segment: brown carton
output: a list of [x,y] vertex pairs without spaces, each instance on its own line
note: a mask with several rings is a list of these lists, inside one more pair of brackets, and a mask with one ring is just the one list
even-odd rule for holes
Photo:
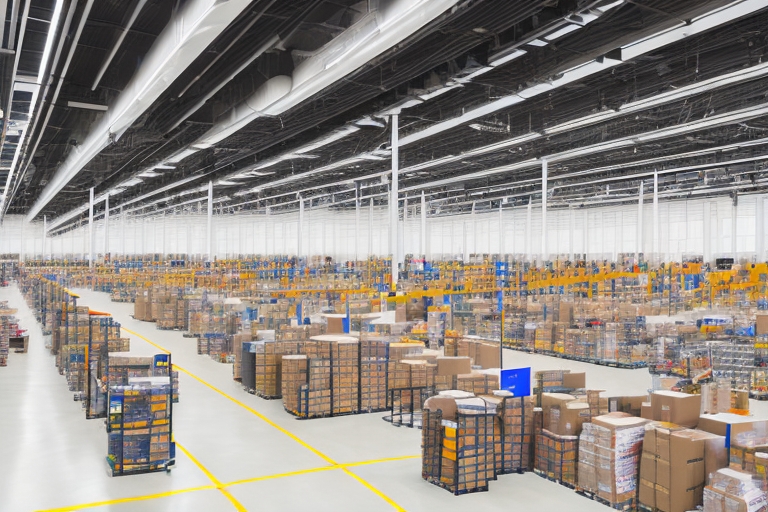
[[476,347],[475,365],[479,366],[484,369],[495,368],[500,368],[500,352],[499,347],[482,343],[478,343]]
[[681,426],[693,428],[697,425],[701,407],[701,395],[690,395],[683,393],[671,391],[656,391],[651,396],[651,403],[653,419],[659,421],[670,422]]
[[469,357],[452,357],[442,356],[437,358],[437,375],[442,376],[447,376],[467,374],[471,373],[471,362]]
[[569,389],[583,389],[586,387],[585,380],[585,373],[563,373],[563,387]]
[[[698,429],[707,432],[732,439],[738,434],[747,431],[758,429],[768,429],[768,420],[757,419],[752,416],[743,416],[730,413],[720,413],[716,414],[706,414],[701,416],[699,420]],[[729,448],[728,444],[725,448]]]
[[653,413],[652,409],[651,404],[650,402],[643,402],[641,405],[641,412],[640,416],[645,419],[652,420],[653,420]]
[[768,334],[768,314],[757,314],[756,317],[756,334],[759,335]]
[[609,397],[609,412],[624,412],[636,416],[641,417],[641,411],[642,405],[647,398],[644,394],[643,396],[631,396]]

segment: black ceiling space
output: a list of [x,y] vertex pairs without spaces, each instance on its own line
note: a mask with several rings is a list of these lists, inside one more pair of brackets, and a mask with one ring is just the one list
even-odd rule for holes
[[[627,61],[616,61],[620,49],[679,26],[694,25],[699,18],[734,3],[729,0],[463,0],[372,60],[279,115],[258,117],[225,139],[160,170],[110,197],[111,210],[129,203],[131,215],[149,215],[159,210],[183,211],[206,197],[203,187],[213,180],[217,212],[269,209],[276,212],[296,210],[298,196],[314,205],[332,204],[334,208],[354,208],[356,197],[386,205],[389,186],[390,111],[407,101],[427,95],[435,96],[407,104],[399,113],[399,138],[418,137],[400,149],[399,187],[406,202],[427,194],[430,216],[510,206],[541,200],[541,158],[547,158],[551,183],[547,199],[552,208],[636,201],[638,188],[660,171],[659,190],[663,197],[678,198],[764,191],[768,183],[764,155],[768,150],[768,108],[768,72],[623,112],[627,105],[761,65],[768,45],[768,7],[681,39],[675,39]],[[81,224],[86,214],[64,215],[88,203],[90,187],[100,196],[191,145],[272,77],[291,74],[301,62],[352,27],[367,13],[388,4],[387,0],[262,0],[252,2],[119,138],[98,153],[35,217],[67,217],[57,231]],[[72,102],[106,107],[114,103],[144,61],[144,57],[185,3],[162,0],[95,0],[77,39],[75,31],[87,1],[63,0],[62,13],[73,13],[68,30],[57,34],[61,55],[46,82],[62,87],[49,86],[40,95],[24,141],[3,139],[4,168],[21,142],[20,157],[8,190],[5,214],[27,214],[63,162],[83,142],[104,111],[70,106]],[[488,109],[487,113],[419,138],[428,129],[540,85],[554,84],[572,69],[604,60],[615,65],[517,102]],[[17,72],[37,75],[48,26],[44,23],[26,36]],[[0,51],[3,111],[9,112],[7,82],[14,55]],[[350,126],[355,128],[333,142],[318,144],[306,158],[284,157]],[[140,2],[143,6],[102,77],[98,73]],[[28,17],[50,20],[55,1],[31,1]],[[541,35],[575,23],[579,29],[547,41]],[[601,113],[607,116],[564,130],[555,127]],[[522,48],[525,53],[499,66],[490,62]],[[724,116],[751,109],[758,113],[731,121]],[[8,7],[3,48],[8,48],[11,11]],[[692,129],[665,134],[661,130],[688,124]],[[0,188],[6,183],[7,170],[0,174]],[[64,58],[74,42],[71,63]],[[11,111],[25,108],[20,98]]]

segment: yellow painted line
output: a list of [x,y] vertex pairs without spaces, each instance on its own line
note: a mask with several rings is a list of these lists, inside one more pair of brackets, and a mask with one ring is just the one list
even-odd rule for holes
[[244,506],[237,501],[224,487],[220,481],[214,477],[212,473],[206,468],[180,444],[176,441],[176,446],[180,448],[187,456],[214,484],[216,489],[218,489],[234,505],[238,512],[247,512]]
[[140,338],[153,346],[166,353],[170,353],[170,351],[150,341],[150,340],[143,336],[126,328],[121,326],[121,330],[125,331]]
[[[284,429],[260,413],[213,386],[190,372],[174,364],[177,370],[186,374],[212,390],[227,398],[238,405],[247,410],[273,427],[297,442],[314,453],[333,466],[337,466],[387,502],[397,510],[404,512],[404,509],[399,506],[395,502],[362,478],[354,474],[338,463],[326,455],[311,446],[297,436]],[[128,332],[135,335],[166,353],[170,352],[142,336],[127,329],[124,329]],[[192,457],[177,442],[177,444],[188,456]],[[221,484],[218,483],[217,488],[222,489]],[[201,465],[195,461],[199,466],[203,469]]]
[[348,467],[367,465],[379,463],[404,460],[416,458],[420,458],[420,455],[414,455],[412,456],[408,456],[392,458],[341,464],[330,466],[326,466],[278,474],[252,478],[231,482],[223,485],[226,487],[248,483],[250,483],[284,477],[301,475],[330,470],[341,469]]
[[205,486],[171,491],[143,496],[118,499],[84,504],[59,508],[40,510],[35,512],[72,512],[84,509],[138,501],[148,500],[166,497],[175,495],[203,490],[216,490],[213,485]]
[[377,495],[389,504],[399,512],[407,512],[390,498],[374,487],[372,485],[362,478],[345,468],[342,468],[344,472],[348,474]]
[[263,415],[246,405],[220,390],[184,369],[174,364],[173,366],[178,370],[186,374],[206,386],[247,410],[278,430],[291,438],[323,459],[333,466],[339,465],[337,463],[321,452],[308,444],[295,435],[289,432],[273,422]]

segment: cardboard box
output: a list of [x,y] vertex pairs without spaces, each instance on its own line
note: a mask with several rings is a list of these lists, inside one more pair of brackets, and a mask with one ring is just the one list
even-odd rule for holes
[[643,419],[653,420],[653,414],[651,404],[650,402],[643,402],[641,405],[641,412],[640,417],[645,418]]
[[651,396],[651,404],[653,419],[657,421],[669,422],[682,426],[692,428],[696,427],[699,420],[699,415],[701,408],[701,395],[690,395],[683,393],[671,391],[656,391]]
[[643,403],[647,400],[647,395],[641,396],[629,396],[609,397],[609,412],[624,412],[636,416],[641,417]]
[[768,334],[768,314],[757,314],[756,317],[756,334],[759,335]]
[[559,312],[558,321],[561,322],[566,323],[569,325],[573,324],[573,303],[564,302],[560,302],[559,307]]
[[725,449],[730,447],[728,440],[735,438],[736,435],[743,432],[759,429],[768,429],[768,420],[757,419],[752,416],[743,416],[730,413],[720,413],[716,414],[705,414],[700,417],[697,429],[720,436],[724,436],[726,440]]
[[467,374],[471,373],[471,362],[469,357],[452,357],[442,356],[437,358],[437,376],[447,376]]
[[343,327],[344,320],[343,318],[335,317],[327,317],[327,327],[326,332],[329,334],[336,334],[344,332],[344,325]]
[[563,373],[563,387],[569,389],[582,389],[586,388],[586,383],[585,373]]
[[474,364],[484,369],[496,368],[500,368],[500,352],[499,347],[482,343],[477,343],[475,349],[475,359]]

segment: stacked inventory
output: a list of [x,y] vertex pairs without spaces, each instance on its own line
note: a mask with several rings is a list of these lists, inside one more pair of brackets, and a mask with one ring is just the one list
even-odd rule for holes
[[543,428],[536,437],[535,472],[549,479],[571,487],[576,486],[578,446],[579,436],[561,435],[555,434]]
[[7,302],[0,302],[0,366],[6,366],[8,358],[10,346],[10,338],[17,336],[18,327],[13,316],[17,311],[9,308]]
[[169,378],[132,379],[131,385],[109,387],[108,452],[107,460],[114,476],[164,470],[174,463],[175,446],[172,440],[172,407],[170,383]]
[[614,413],[610,415],[594,417],[592,422],[584,424],[579,440],[579,456],[578,475],[580,488],[591,493],[608,503],[611,507],[619,509],[633,509],[636,505],[636,499],[638,483],[638,467],[645,430],[646,420],[621,413]]
[[704,512],[765,512],[768,508],[765,491],[759,487],[750,474],[728,468],[717,470],[703,492]]
[[339,340],[331,344],[332,378],[332,415],[352,413],[359,411],[359,342],[355,340]]
[[302,349],[302,342],[298,341],[258,341],[253,343],[253,348],[255,352],[254,357],[255,376],[254,387],[255,393],[262,398],[280,398],[282,395],[281,388],[282,358],[284,355],[299,354]]
[[285,410],[297,416],[301,416],[300,403],[300,395],[301,389],[307,381],[308,359],[306,355],[284,355],[282,359],[281,384],[281,391],[282,399]]
[[388,343],[376,340],[371,340],[363,338],[360,343],[360,412],[376,412],[386,409],[387,399]]
[[497,391],[493,393],[501,399],[496,422],[496,436],[497,442],[495,452],[496,463],[495,467],[498,474],[530,470],[532,441],[533,437],[534,397],[514,397],[507,391]]
[[472,492],[488,490],[488,481],[495,479],[494,431],[495,405],[477,397],[458,398],[448,397],[431,397],[425,405],[422,433],[422,475],[425,480],[444,488],[457,495]]

